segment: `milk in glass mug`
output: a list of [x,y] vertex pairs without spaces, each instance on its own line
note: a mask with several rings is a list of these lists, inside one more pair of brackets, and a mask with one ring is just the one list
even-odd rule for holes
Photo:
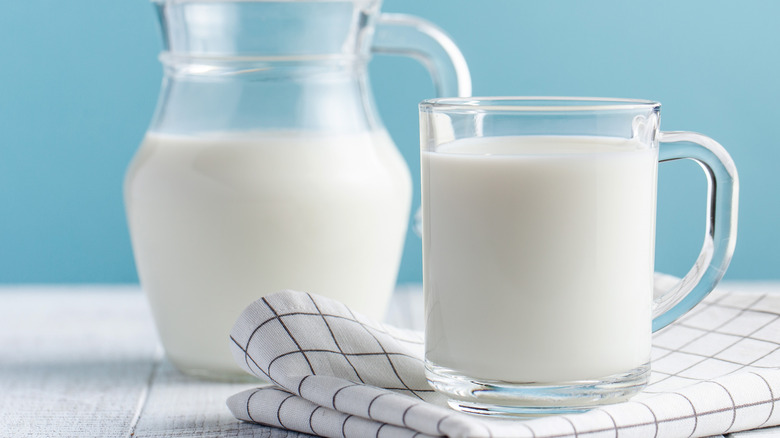
[[[575,98],[498,97],[432,99],[420,104],[427,376],[434,389],[448,396],[451,407],[467,412],[513,416],[576,412],[598,405],[624,401],[646,386],[650,371],[651,334],[687,312],[712,290],[727,268],[735,246],[738,184],[736,167],[723,147],[706,136],[689,132],[660,132],[659,127],[660,103],[650,101],[619,99]],[[704,246],[693,268],[674,288],[654,298],[654,255],[657,163],[685,158],[699,162],[709,179],[708,212]]]

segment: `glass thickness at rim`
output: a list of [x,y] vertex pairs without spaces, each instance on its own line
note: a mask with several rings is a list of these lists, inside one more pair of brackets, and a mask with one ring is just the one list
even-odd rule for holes
[[657,101],[638,99],[618,98],[580,97],[528,96],[497,96],[490,97],[436,98],[422,101],[419,106],[421,112],[514,112],[518,113],[531,112],[546,112],[550,113],[561,112],[600,111],[631,111],[647,109],[659,109],[661,104]]

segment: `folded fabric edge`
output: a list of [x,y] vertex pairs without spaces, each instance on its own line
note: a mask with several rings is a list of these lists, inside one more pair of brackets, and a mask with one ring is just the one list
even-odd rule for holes
[[240,392],[227,398],[227,407],[237,419],[247,422],[331,438],[360,438],[370,436],[382,438],[410,438],[414,437],[431,438],[435,437],[418,431],[367,419],[359,416],[344,413],[325,407],[317,405],[303,398],[273,386],[265,386]]

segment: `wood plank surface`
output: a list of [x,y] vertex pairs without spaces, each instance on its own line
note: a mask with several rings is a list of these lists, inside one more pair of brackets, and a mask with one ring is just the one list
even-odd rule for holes
[[30,436],[89,437],[124,437],[129,435],[140,402],[144,396],[158,351],[157,341],[147,307],[137,288],[115,287],[109,288],[69,287],[65,288],[15,288],[0,293],[0,437]]
[[[163,357],[145,299],[137,286],[83,286],[11,287],[0,287],[0,437],[213,437],[294,438],[308,435],[242,423],[234,419],[225,406],[226,397],[253,385],[249,383],[229,383],[204,381],[181,374]],[[423,329],[422,300],[419,286],[399,287],[388,314],[388,320],[400,326]],[[723,286],[731,290],[780,292],[780,282],[734,283]],[[780,427],[762,430],[731,434],[730,438],[757,438],[780,437]]]

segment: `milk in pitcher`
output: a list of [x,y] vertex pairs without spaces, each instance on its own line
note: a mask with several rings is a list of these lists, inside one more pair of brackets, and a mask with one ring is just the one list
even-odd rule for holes
[[409,171],[385,131],[339,135],[295,133],[220,133],[189,136],[149,133],[128,171],[125,189],[127,211],[140,279],[149,299],[159,333],[169,358],[180,368],[192,374],[217,375],[243,374],[229,352],[229,331],[245,306],[267,294],[290,289],[325,295],[379,320],[393,290],[409,215],[411,186]]

